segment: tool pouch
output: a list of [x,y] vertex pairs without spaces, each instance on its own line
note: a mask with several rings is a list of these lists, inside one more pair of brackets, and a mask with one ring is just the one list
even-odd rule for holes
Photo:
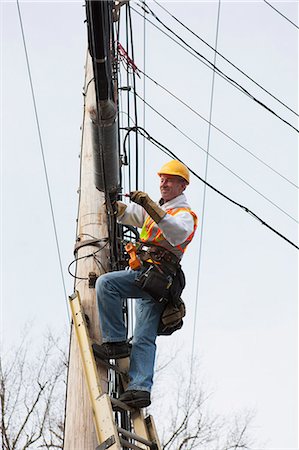
[[183,324],[183,318],[186,314],[186,310],[185,305],[181,297],[178,302],[174,305],[170,302],[167,303],[161,317],[158,329],[158,335],[170,335],[174,332],[182,328]]
[[135,284],[149,294],[158,302],[166,302],[169,298],[170,289],[172,285],[173,281],[173,276],[165,273],[159,268],[155,265],[150,264],[146,264],[140,274],[135,278]]

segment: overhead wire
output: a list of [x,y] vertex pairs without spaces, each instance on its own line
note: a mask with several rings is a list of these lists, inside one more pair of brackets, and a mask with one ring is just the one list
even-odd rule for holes
[[[143,29],[143,70],[145,73],[146,69],[146,19],[145,15],[146,13],[144,10]],[[145,149],[146,144],[146,140],[144,137],[143,142],[143,189],[145,192],[146,188],[145,172],[146,158],[146,147]],[[145,104],[143,104],[143,126],[145,129],[146,125],[145,121],[146,119],[146,111]],[[144,76],[143,81],[143,97],[145,100],[146,94],[146,80]]]
[[298,117],[298,113],[291,108],[286,104],[256,81],[254,79],[233,63],[205,40],[196,33],[180,20],[160,3],[155,0],[153,0],[154,2],[177,22],[194,36],[202,42],[207,46],[230,65],[261,89],[286,108]]
[[132,127],[128,129],[126,135],[133,131],[134,132],[139,132],[142,136],[145,135],[147,139],[164,153],[168,156],[173,158],[183,163],[194,176],[209,187],[211,189],[225,199],[236,206],[237,206],[243,210],[254,218],[267,228],[287,242],[292,246],[299,249],[297,245],[281,233],[270,225],[264,220],[246,206],[236,201],[221,191],[211,184],[206,181],[192,169],[181,159],[177,155],[164,145],[156,139],[151,136],[146,130],[139,126],[140,127]]
[[[129,67],[129,63],[127,60],[127,66],[126,70],[127,74],[127,103],[128,121],[128,125],[129,127],[130,107],[130,97],[129,92],[130,82]],[[130,138],[129,136],[129,140],[128,161],[128,183],[129,191],[133,190],[132,189],[132,184],[131,186],[132,181],[131,172],[131,151]],[[126,5],[126,50],[128,55],[129,49],[129,22],[128,9],[128,5]]]
[[298,29],[299,29],[298,25],[293,22],[286,16],[282,13],[269,2],[265,0],[263,0],[266,4],[274,10],[281,16],[285,19],[295,27]]
[[[139,187],[139,151],[138,140],[138,136],[136,133],[135,148],[135,187],[137,191]],[[131,7],[129,3],[129,1],[127,5],[128,10],[129,22],[130,35],[131,49],[131,57],[134,62],[134,50],[133,35],[133,31],[131,13]],[[134,108],[134,112],[135,122],[138,127],[137,106],[137,102],[135,93],[136,91],[136,77],[134,69],[132,75],[133,86],[133,90],[134,98],[133,96]]]
[[[299,130],[288,121],[282,117],[277,113],[261,101],[254,96],[245,88],[236,81],[234,80],[217,67],[215,66],[216,73],[222,75],[226,81],[230,82],[233,86],[238,88],[240,90],[246,95],[262,107],[275,116],[284,123],[293,129],[299,134]],[[191,46],[183,39],[176,33],[159,19],[156,14],[152,12],[154,18],[163,26],[186,46],[194,52],[198,56],[200,61],[205,60],[207,63],[209,68],[213,70],[213,63],[207,58],[196,50]],[[137,10],[133,8],[131,9],[141,16],[142,16]],[[154,24],[150,20],[146,19],[150,22],[148,23]],[[151,9],[146,5],[149,10]],[[138,5],[142,8],[144,7]]]
[[[211,126],[223,135],[249,154],[254,158],[267,167],[272,171],[284,179],[298,189],[298,186],[291,181],[260,158],[251,151],[218,127],[211,122]],[[160,88],[166,92],[172,97],[176,100],[183,105],[193,113],[207,123],[210,121],[203,116],[199,112],[192,108],[189,104],[185,102],[176,95],[171,92],[171,91],[148,75],[144,73],[141,69],[139,69],[140,73],[141,73],[153,83]]]
[[[213,155],[209,152],[209,156],[232,174],[251,189],[284,214],[297,223],[299,222],[286,211],[258,190],[247,181],[223,163]],[[168,119],[159,112],[137,94],[137,97],[141,100],[156,113],[168,123],[181,133],[185,137],[196,146],[206,153],[208,152],[201,146],[192,139],[185,133]],[[123,143],[125,149],[125,143],[126,137]],[[294,184],[287,179],[291,184]],[[281,176],[284,178],[286,177]]]
[[[183,49],[197,60],[210,69],[211,69],[210,65],[208,64],[200,58],[193,52],[187,48],[178,41],[168,34],[161,28],[156,25],[156,24],[152,22],[147,18],[144,19],[160,32],[166,36],[180,47]],[[226,79],[226,77],[220,73],[218,73],[218,77],[219,76],[225,80],[234,87],[242,92],[242,89],[240,88],[230,81]],[[138,11],[132,7],[130,8],[138,15],[143,18],[144,16]]]
[[[205,182],[203,189],[203,200],[202,204],[201,223],[200,230],[198,259],[197,270],[196,292],[195,299],[195,305],[193,319],[193,333],[191,351],[191,367],[190,372],[192,375],[193,367],[195,344],[196,329],[198,310],[198,304],[200,284],[201,273],[202,257],[203,239],[205,230],[204,226],[205,222],[206,198],[207,186]],[[209,161],[210,151],[211,129],[212,131],[211,123],[212,119],[214,98],[215,78],[215,70],[213,70],[212,79],[211,93],[210,100],[210,106],[208,130],[206,159],[205,166],[204,180],[207,181],[208,177],[208,167]],[[215,46],[214,61],[214,65],[216,64],[219,29],[220,19],[220,10],[221,0],[218,0],[218,6],[216,26]]]
[[[127,74],[127,84],[126,88],[127,98],[127,112],[122,112],[128,115],[128,124],[130,124],[130,120],[136,126],[138,126],[137,105],[137,98],[135,94],[136,90],[136,84],[135,71],[130,68],[129,56],[128,58],[126,66],[123,66]],[[126,53],[131,55],[130,61],[134,61],[134,53],[133,30],[131,14],[131,7],[128,2],[126,5],[126,27],[125,31],[126,37]],[[132,300],[127,299],[125,308],[127,313],[128,332],[133,336],[134,320],[134,309]],[[135,140],[135,186],[137,191],[139,184],[139,154],[138,137],[136,133]],[[129,141],[128,180],[129,191],[131,191],[133,183],[132,177],[133,167],[132,169],[133,159],[130,139]],[[131,86],[131,81],[133,86],[133,111],[131,114],[131,105],[130,94],[132,89]],[[123,145],[123,154],[126,155],[126,149]],[[123,90],[122,86],[119,90],[121,94]],[[134,114],[134,119],[130,116]]]
[[40,151],[42,159],[48,197],[53,228],[56,247],[58,258],[59,266],[63,288],[65,299],[68,319],[70,322],[70,316],[68,306],[68,298],[66,290],[66,286],[63,272],[61,252],[59,243],[53,204],[50,185],[46,160],[45,155],[43,142],[36,101],[35,94],[28,53],[21,11],[20,9],[19,0],[16,0],[17,7],[19,20],[20,24],[21,32],[25,55],[26,63],[30,86],[31,92],[38,135]]
[[[188,140],[197,147],[204,152],[207,153],[207,151],[188,135],[185,133],[176,125],[168,119],[151,105],[147,102],[138,94],[137,93],[137,97],[147,106],[152,110],[160,117],[173,127],[175,129]],[[267,200],[269,200],[264,195],[255,188],[248,182],[243,178],[223,163],[218,159],[211,153],[209,153],[209,157],[211,158],[243,183],[259,195]],[[294,183],[289,182],[292,184]]]

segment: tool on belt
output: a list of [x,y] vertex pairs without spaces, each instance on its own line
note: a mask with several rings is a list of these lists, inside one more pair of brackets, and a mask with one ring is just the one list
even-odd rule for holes
[[161,316],[158,332],[159,335],[168,335],[181,328],[183,324],[182,318],[185,316],[185,306],[181,296],[183,290],[185,286],[185,277],[178,258],[166,249],[152,245],[140,243],[136,246],[129,242],[125,247],[130,256],[129,264],[131,269],[139,271],[135,281],[135,284],[153,297],[157,302],[165,304],[165,308]]
[[131,242],[130,242],[126,244],[125,249],[126,250],[130,257],[129,261],[129,265],[132,270],[137,270],[141,268],[142,264],[138,256],[137,255],[137,249],[135,245]]

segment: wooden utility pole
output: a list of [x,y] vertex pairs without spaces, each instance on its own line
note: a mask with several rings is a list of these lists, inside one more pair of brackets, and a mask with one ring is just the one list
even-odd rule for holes
[[[107,217],[104,193],[97,190],[94,181],[94,164],[92,138],[92,125],[89,112],[94,110],[96,103],[92,64],[89,52],[85,69],[85,83],[84,90],[85,94],[84,115],[82,131],[81,168],[79,194],[79,209],[77,233],[77,243],[79,247],[76,255],[77,261],[75,289],[79,291],[83,308],[89,319],[89,330],[91,338],[100,342],[100,332],[95,290],[89,286],[88,275],[93,272],[99,275],[104,271],[109,271],[108,265],[109,247],[105,240],[108,236]],[[94,450],[97,446],[97,440],[94,427],[91,406],[86,386],[76,337],[72,329],[67,385],[66,413],[64,443],[64,450]],[[107,370],[100,369],[100,376],[103,391],[107,393]],[[97,252],[99,248],[93,245],[80,246],[84,241],[99,240],[98,245],[105,247]],[[93,252],[101,263],[97,263],[94,257],[90,256]]]

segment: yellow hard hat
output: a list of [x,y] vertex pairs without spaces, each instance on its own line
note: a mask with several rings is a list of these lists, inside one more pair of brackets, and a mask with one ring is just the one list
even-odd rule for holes
[[184,164],[177,160],[171,160],[163,165],[158,174],[160,176],[163,174],[170,175],[174,175],[182,177],[189,185],[190,179],[189,171],[188,169]]

